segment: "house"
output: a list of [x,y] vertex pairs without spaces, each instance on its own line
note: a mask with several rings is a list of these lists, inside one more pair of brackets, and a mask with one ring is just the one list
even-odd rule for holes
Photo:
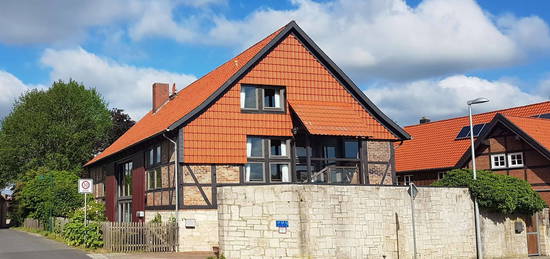
[[[490,170],[495,173],[510,175],[528,181],[535,190],[539,192],[545,201],[550,205],[550,101],[507,109],[478,114],[473,116],[473,132],[475,139],[476,169],[481,170]],[[471,168],[469,117],[461,117],[431,122],[426,122],[406,127],[405,130],[411,134],[412,140],[396,145],[396,163],[397,177],[399,184],[405,184],[413,182],[419,185],[428,185],[441,178],[447,171],[458,168]]]
[[0,228],[7,227],[8,227],[10,222],[7,221],[7,220],[9,205],[11,201],[11,196],[4,194],[0,194]]
[[393,143],[409,139],[409,135],[379,110],[364,94],[322,51],[302,30],[295,22],[291,22],[178,92],[167,84],[155,83],[152,87],[152,109],[119,139],[85,165],[90,177],[94,179],[95,198],[105,202],[107,218],[112,221],[147,221],[159,213],[164,218],[175,217],[186,225],[181,235],[186,250],[210,250],[209,246],[217,243],[217,187],[227,185],[254,185],[292,183],[311,184],[391,184],[395,183],[394,148]]

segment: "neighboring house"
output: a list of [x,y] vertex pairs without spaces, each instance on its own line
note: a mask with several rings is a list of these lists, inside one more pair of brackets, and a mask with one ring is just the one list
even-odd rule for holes
[[[473,117],[477,169],[490,170],[499,174],[505,174],[527,180],[550,205],[550,101],[541,103],[478,114]],[[441,178],[447,171],[457,168],[471,168],[471,158],[468,116],[461,117],[409,126],[404,128],[412,135],[412,140],[396,145],[396,165],[399,184],[406,184],[411,181],[419,185],[428,185]]]
[[[169,215],[175,210],[177,201],[181,217],[200,226],[209,226],[217,232],[217,187],[221,185],[249,185],[291,183],[340,184],[393,184],[395,179],[393,143],[409,139],[409,135],[380,111],[346,75],[341,71],[295,23],[291,22],[177,93],[166,84],[154,83],[152,91],[152,110],[108,148],[85,165],[91,178],[95,179],[96,197],[106,203],[106,215],[110,221],[147,221],[159,212]],[[175,174],[179,176],[177,196],[175,186]]]
[[0,228],[5,227],[6,227],[9,225],[7,221],[7,217],[9,206],[10,201],[11,203],[11,196],[6,195],[4,194],[0,194]]

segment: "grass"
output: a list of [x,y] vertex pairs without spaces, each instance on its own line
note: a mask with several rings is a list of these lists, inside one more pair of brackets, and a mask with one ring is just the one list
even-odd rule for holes
[[63,236],[57,233],[52,232],[43,230],[34,229],[22,227],[15,227],[11,229],[13,229],[25,232],[38,234],[48,239],[63,243],[71,247],[76,248],[82,250],[86,252],[101,253],[107,253],[105,252],[107,251],[102,248],[92,249],[93,248],[88,248],[81,246],[72,246],[68,245],[66,241],[63,237]]

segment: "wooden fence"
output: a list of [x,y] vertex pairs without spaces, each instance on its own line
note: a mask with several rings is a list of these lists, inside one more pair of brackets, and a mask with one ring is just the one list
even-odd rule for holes
[[103,230],[104,248],[113,252],[132,252],[136,251],[157,252],[175,252],[178,245],[178,225],[175,223],[153,223],[131,222],[104,222],[102,226]]
[[39,230],[44,230],[44,226],[43,225],[39,220],[30,218],[25,218],[24,222],[23,223],[23,227],[30,229]]

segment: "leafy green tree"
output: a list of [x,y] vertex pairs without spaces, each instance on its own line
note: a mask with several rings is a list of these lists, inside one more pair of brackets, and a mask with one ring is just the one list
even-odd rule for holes
[[64,170],[75,171],[79,170],[81,165],[92,157],[99,145],[107,140],[112,126],[110,113],[105,102],[95,89],[86,89],[84,85],[71,80],[69,82],[57,81],[48,90],[32,90],[24,94],[16,101],[10,114],[2,120],[0,131],[0,186],[15,182],[25,171],[42,167],[46,167],[53,170]]
[[47,224],[50,217],[67,217],[73,213],[75,209],[81,207],[83,203],[83,195],[78,193],[77,186],[79,177],[76,173],[68,171],[55,171],[42,168],[41,169],[28,171],[25,176],[25,181],[19,182],[20,193],[15,196],[20,209],[21,219],[27,216],[38,219]]
[[110,129],[108,138],[104,142],[99,144],[96,151],[98,152],[102,151],[110,145],[126,132],[126,131],[132,127],[135,123],[128,114],[124,113],[123,109],[114,108],[110,110],[112,125],[111,131]]
[[459,187],[468,187],[472,195],[477,198],[480,207],[506,214],[521,213],[530,215],[543,209],[546,205],[538,193],[533,190],[528,182],[511,176],[495,174],[489,171],[477,171],[477,180],[474,181],[472,171],[467,169],[456,169],[447,173],[444,178],[432,184],[434,186]]

